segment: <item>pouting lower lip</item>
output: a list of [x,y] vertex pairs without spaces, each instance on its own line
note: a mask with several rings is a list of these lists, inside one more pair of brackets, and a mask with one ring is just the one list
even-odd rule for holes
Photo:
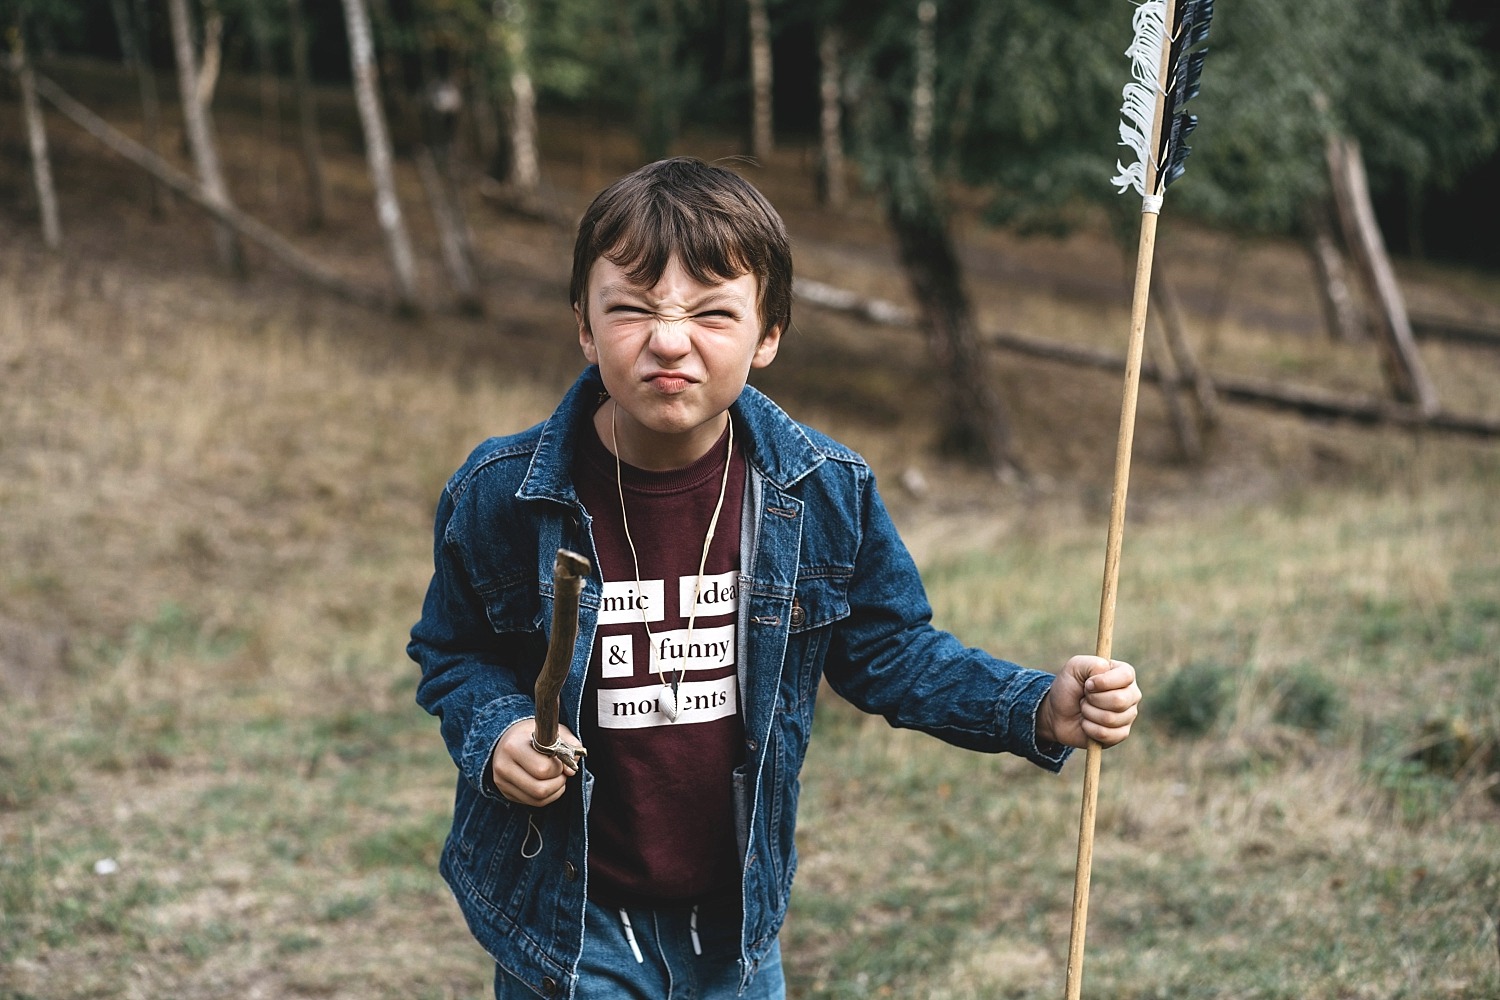
[[646,379],[647,383],[659,391],[668,392],[680,392],[694,384],[693,380],[679,375],[668,375],[652,375]]

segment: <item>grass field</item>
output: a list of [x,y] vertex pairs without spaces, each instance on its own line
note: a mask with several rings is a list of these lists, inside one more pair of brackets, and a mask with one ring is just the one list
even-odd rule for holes
[[[541,418],[575,370],[533,331],[475,353],[494,328],[377,319],[269,284],[236,287],[206,269],[152,270],[7,249],[0,265],[0,998],[482,998],[491,974],[435,871],[454,778],[435,725],[412,704],[415,670],[402,651],[430,569],[430,513],[442,481],[477,439]],[[1182,468],[1148,399],[1114,650],[1140,666],[1148,705],[1136,737],[1105,758],[1084,993],[1109,998],[1490,998],[1500,997],[1500,548],[1496,525],[1500,449],[1495,444],[1316,425],[1250,411],[1227,414],[1205,469]],[[860,715],[826,694],[804,780],[800,871],[784,945],[793,996],[995,998],[1062,994],[1081,768],[1053,778],[1014,760],[968,755]],[[1070,376],[1036,363],[1005,368],[1033,479],[1003,486],[934,461],[921,466],[933,489],[916,497],[895,486],[926,439],[927,403],[895,415],[859,395],[922,384],[920,360],[904,384],[877,363],[921,347],[806,311],[785,374],[768,373],[794,413],[816,421],[870,454],[923,567],[940,623],[1005,656],[1044,668],[1093,647],[1108,468],[1070,473],[1110,450],[1118,389],[1104,377],[1062,395]],[[1220,357],[1357,382],[1344,350],[1233,322],[1218,332]],[[1476,407],[1492,402],[1500,358],[1438,347],[1429,351],[1446,397]],[[1116,313],[1015,292],[980,304],[1062,332],[1118,328]],[[835,391],[819,393],[806,369],[819,352],[852,359]],[[1072,411],[1100,430],[1062,436],[1056,406]],[[806,271],[838,270],[814,252]]]

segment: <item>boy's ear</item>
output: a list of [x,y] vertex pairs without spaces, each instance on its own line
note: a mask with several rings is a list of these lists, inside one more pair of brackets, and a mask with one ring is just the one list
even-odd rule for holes
[[771,364],[778,352],[783,326],[779,324],[770,329],[760,340],[752,357],[751,368],[764,368]]
[[598,364],[598,353],[595,341],[582,308],[579,303],[574,302],[573,308],[581,349],[587,361],[591,364]]

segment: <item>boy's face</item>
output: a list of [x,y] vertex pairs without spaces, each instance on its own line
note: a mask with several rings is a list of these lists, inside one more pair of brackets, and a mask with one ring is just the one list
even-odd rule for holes
[[590,269],[585,301],[574,306],[584,357],[598,366],[614,405],[601,407],[594,419],[605,444],[617,439],[620,459],[645,469],[679,468],[700,458],[717,440],[727,422],[727,410],[745,386],[750,369],[768,366],[778,351],[781,328],[774,328],[762,337],[757,278],[752,274],[707,285],[695,280],[674,256],[653,288],[634,285],[620,266],[602,257]]

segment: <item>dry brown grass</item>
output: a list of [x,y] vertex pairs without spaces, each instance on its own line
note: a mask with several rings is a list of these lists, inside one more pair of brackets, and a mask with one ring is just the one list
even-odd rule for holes
[[[539,224],[478,213],[492,315],[399,321],[334,305],[261,263],[244,286],[214,273],[207,227],[183,207],[154,223],[114,165],[64,130],[56,133],[68,253],[51,259],[27,235],[0,250],[0,930],[0,997],[448,997],[484,995],[489,974],[433,870],[453,773],[433,726],[410,702],[414,673],[402,649],[428,574],[430,518],[440,483],[476,441],[543,417],[578,367],[563,303],[568,235]],[[1171,697],[1106,767],[1089,969],[1090,993],[1116,997],[1489,997],[1500,991],[1493,923],[1500,901],[1493,776],[1428,772],[1408,759],[1430,717],[1467,720],[1480,735],[1499,727],[1500,564],[1491,514],[1500,458],[1494,444],[1317,424],[1256,411],[1228,410],[1201,468],[1182,464],[1154,393],[1143,399],[1116,649],[1143,666],[1149,698],[1199,666],[1222,670],[1227,686],[1204,736],[1173,735]],[[975,758],[860,717],[829,699],[807,770],[800,884],[786,946],[796,996],[1028,997],[1060,988],[1077,802],[1073,780],[1044,780],[1015,762]],[[932,457],[927,446],[945,398],[915,336],[803,308],[781,358],[759,382],[793,412],[867,453],[928,576],[940,619],[972,641],[1041,667],[1091,645],[1119,394],[1115,377],[996,357],[1029,480],[1006,485]],[[1164,223],[1163,247],[1216,367],[1358,390],[1378,387],[1372,349],[1321,341],[1304,266],[1295,247],[1245,242],[1231,258],[1219,235]],[[971,227],[962,231],[986,325],[1106,347],[1124,331],[1119,253],[1089,236],[1028,241]],[[802,274],[900,300],[900,275],[869,205],[836,219],[813,205],[799,152],[787,150],[756,176],[789,216]],[[334,224],[304,241],[347,273],[377,284],[384,273],[356,147],[334,136]],[[223,124],[243,202],[295,233],[294,159],[279,153],[280,195],[270,197],[251,121]],[[549,172],[569,206],[627,162],[629,144],[588,142],[557,128]],[[1495,356],[1436,344],[1423,350],[1454,409],[1494,415]],[[1482,276],[1408,267],[1413,298],[1481,318],[1500,310],[1500,284]],[[1338,711],[1314,725],[1278,714],[1279,696],[1312,674]],[[408,204],[425,261],[437,259],[408,176]],[[20,161],[4,161],[0,191],[24,191]],[[426,265],[423,297],[442,302],[441,274]],[[924,474],[926,493],[898,486],[909,469]],[[5,223],[30,224],[14,202]]]

